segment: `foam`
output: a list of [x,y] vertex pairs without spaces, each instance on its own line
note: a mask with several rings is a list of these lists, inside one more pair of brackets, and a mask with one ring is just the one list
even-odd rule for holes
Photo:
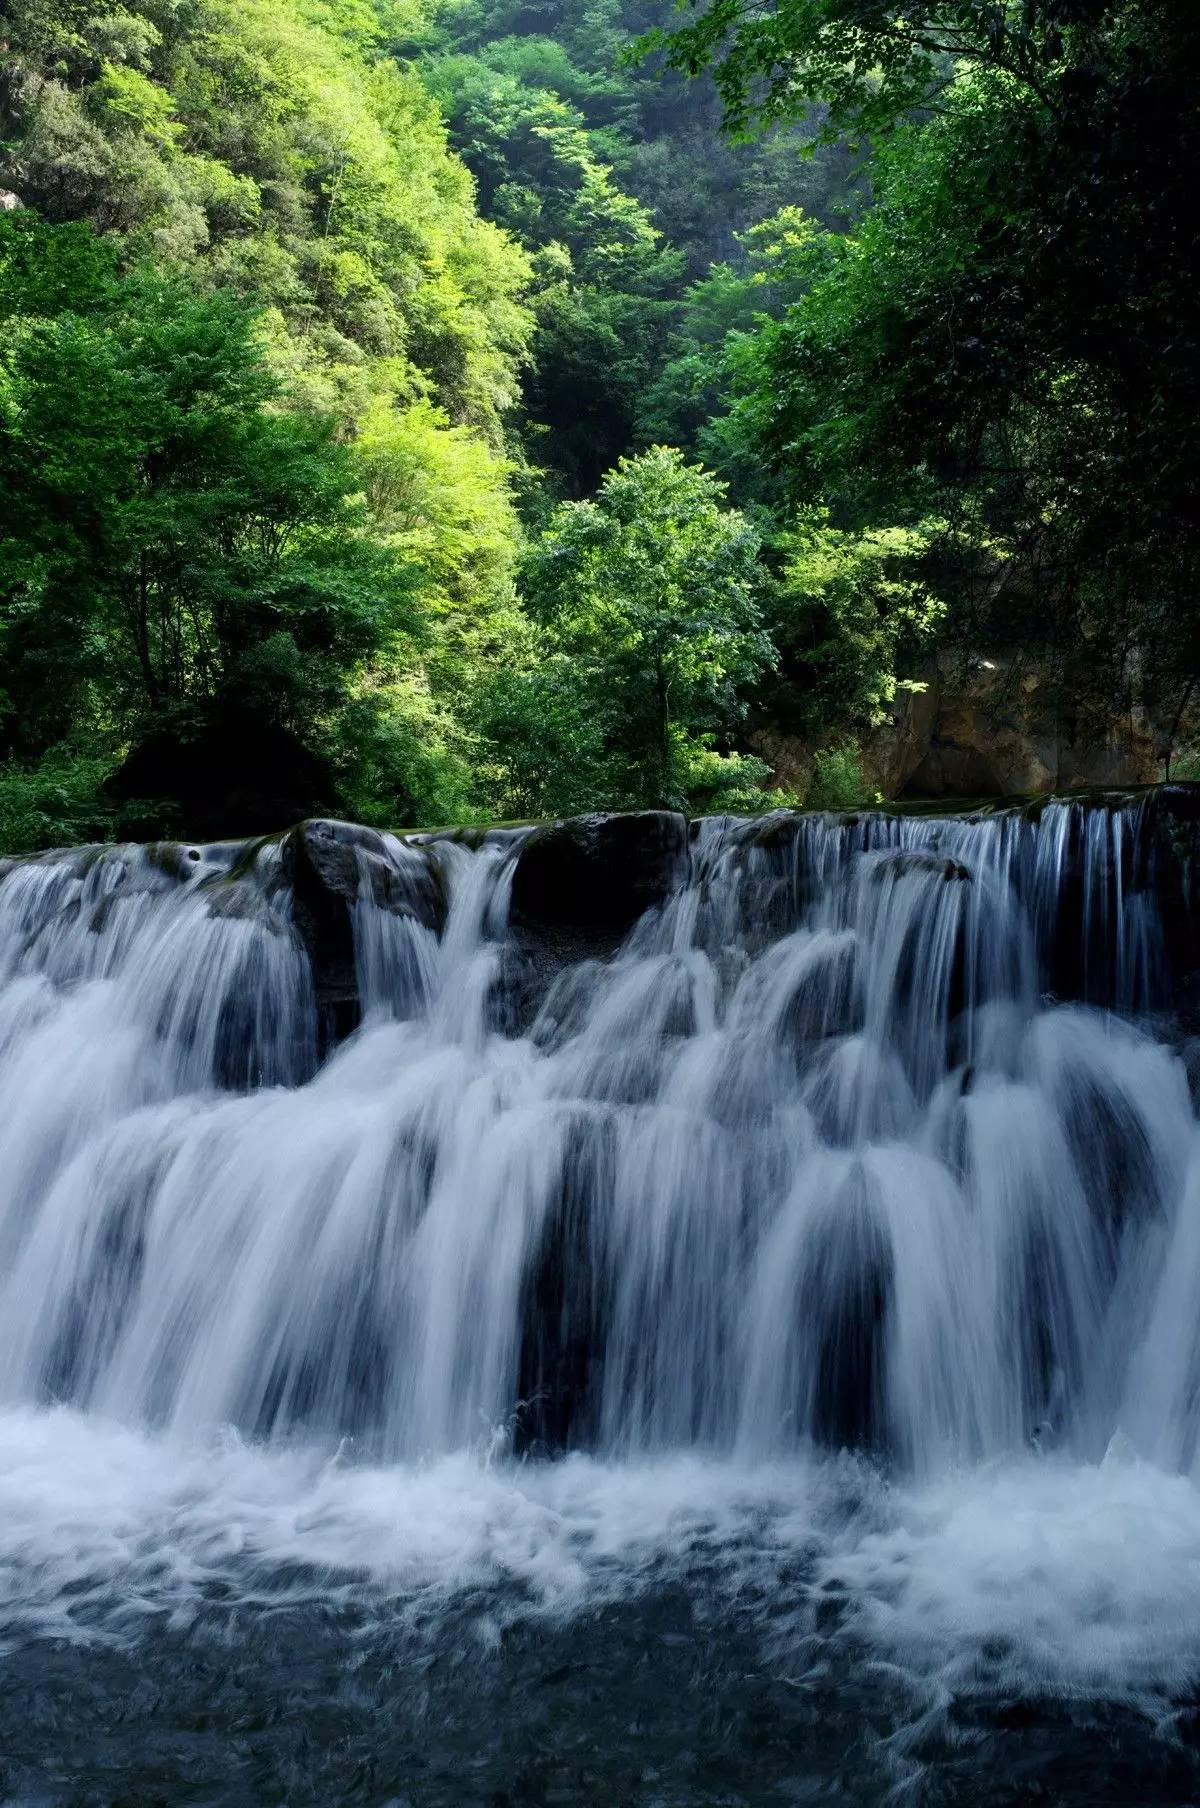
[[[479,1631],[525,1620],[581,1621],[605,1604],[634,1603],[657,1588],[684,1585],[710,1606],[756,1622],[774,1662],[800,1675],[830,1637],[865,1662],[892,1666],[910,1680],[958,1695],[1050,1694],[1148,1704],[1184,1694],[1200,1677],[1200,1493],[1190,1481],[1115,1451],[1098,1466],[1035,1458],[954,1473],[920,1486],[894,1484],[849,1457],[797,1459],[748,1467],[695,1454],[613,1463],[576,1455],[554,1464],[493,1462],[483,1447],[419,1465],[375,1466],[342,1452],[252,1447],[230,1432],[191,1442],[140,1433],[62,1408],[0,1413],[0,1622],[7,1647],[42,1638],[135,1644],[153,1622],[187,1626],[201,1611],[245,1614],[286,1603],[341,1604],[432,1638],[465,1614]],[[815,1616],[835,1601],[835,1630]]]

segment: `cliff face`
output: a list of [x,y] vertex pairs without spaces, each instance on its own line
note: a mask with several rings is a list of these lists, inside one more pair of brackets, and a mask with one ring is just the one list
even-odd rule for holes
[[[1164,777],[1163,740],[1143,710],[1100,724],[1074,716],[1044,671],[1020,653],[983,660],[969,676],[948,656],[930,665],[923,675],[925,690],[899,696],[892,719],[871,733],[861,748],[867,788],[889,800],[1018,798],[1089,787],[1122,789],[1153,784]],[[804,793],[812,775],[814,745],[768,727],[753,734],[753,749],[771,765],[778,785]],[[1200,720],[1193,720],[1184,741],[1196,741]]]
[[875,732],[864,752],[868,773],[885,796],[919,798],[1013,796],[1086,786],[1121,786],[1149,784],[1162,774],[1152,726],[1141,713],[1099,727],[1075,721],[1044,673],[1019,654],[982,662],[979,670],[967,679],[947,659],[929,669],[926,691],[903,697],[893,723]]

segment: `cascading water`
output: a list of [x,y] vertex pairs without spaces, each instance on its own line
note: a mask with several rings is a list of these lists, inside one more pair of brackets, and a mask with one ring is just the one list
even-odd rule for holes
[[[721,1598],[761,1604],[760,1647],[813,1677],[852,1642],[943,1696],[1020,1692],[1028,1675],[1080,1697],[1154,1699],[1161,1731],[1200,1669],[1200,1154],[1145,805],[1057,803],[975,819],[776,817],[698,822],[674,882],[624,937],[554,933],[513,915],[512,890],[537,831],[377,839],[349,891],[340,1024],[286,846],[85,850],[14,865],[0,883],[0,1513],[0,1638],[130,1639],[129,1618],[197,1612],[215,1583],[239,1598],[288,1565],[316,1566],[339,1600],[349,1577],[422,1606],[499,1588],[489,1624],[533,1609],[563,1616],[643,1590],[683,1543]],[[921,1764],[898,1757],[892,1732],[887,1788],[911,1787]]]

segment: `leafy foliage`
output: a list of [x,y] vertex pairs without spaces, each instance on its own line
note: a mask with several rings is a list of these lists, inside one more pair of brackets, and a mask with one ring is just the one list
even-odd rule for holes
[[477,214],[469,175],[447,151],[438,109],[417,79],[372,51],[385,25],[369,5],[338,7],[302,0],[197,0],[184,11],[162,0],[98,9],[13,0],[10,57],[0,77],[0,140],[9,144],[0,179],[51,222],[84,220],[117,241],[128,256],[195,267],[205,280],[277,312],[290,363],[304,371],[322,406],[352,410],[370,379],[370,359],[387,359],[392,389],[434,396],[455,420],[470,421],[495,439],[516,394],[517,365],[527,350],[531,322],[520,301],[529,270],[517,247]]
[[[0,296],[4,297],[5,340],[0,355],[0,481],[8,502],[1,623],[9,672],[7,734],[18,749],[60,739],[91,714],[133,726],[155,711],[237,697],[243,706],[295,730],[328,712],[342,694],[346,673],[389,637],[415,626],[403,565],[362,530],[358,469],[321,419],[271,408],[279,387],[264,363],[252,313],[226,294],[202,298],[141,268],[124,277],[98,259],[87,227],[53,230],[21,214],[0,222]],[[59,280],[52,313],[21,313],[21,271],[40,265],[48,241]]]
[[939,0],[848,9],[832,0],[784,0],[767,16],[719,0],[681,28],[668,53],[689,68],[713,61],[735,126],[802,111],[812,96],[830,107],[830,123],[883,136],[871,164],[875,204],[848,237],[828,241],[826,270],[785,317],[762,328],[737,369],[735,415],[800,507],[826,500],[840,526],[855,529],[941,517],[947,524],[937,549],[949,636],[968,654],[983,644],[1028,646],[1055,677],[1064,713],[1100,725],[1139,709],[1154,723],[1165,752],[1179,731],[1200,663],[1195,464],[1191,451],[1200,339],[1191,221],[1200,153],[1196,80],[1200,16],[1175,0]]
[[1200,344],[1191,219],[1200,155],[1200,17],[1182,0],[778,0],[768,9],[729,0],[475,0],[8,0],[0,50],[0,847],[120,832],[237,832],[319,807],[395,825],[669,802],[718,811],[778,802],[764,748],[816,806],[869,801],[860,750],[933,651],[1024,648],[1049,676],[1061,720],[1104,728],[1120,712],[1153,725],[1164,759],[1195,746],[1200,666],[1194,429]]
[[68,745],[50,748],[32,765],[16,762],[0,766],[0,848],[7,854],[21,854],[45,848],[107,840],[112,834],[114,819],[113,805],[104,792],[112,770],[112,760],[104,755]]
[[618,773],[623,800],[632,805],[678,802],[687,793],[686,773],[698,735],[729,728],[738,718],[737,686],[753,679],[773,659],[758,605],[758,538],[743,516],[724,507],[722,485],[669,448],[655,447],[636,458],[622,460],[602,483],[595,501],[563,504],[525,559],[522,586],[530,614],[573,667],[591,722],[603,724],[603,749]]
[[900,683],[897,673],[932,639],[945,613],[945,604],[931,593],[921,571],[936,527],[867,529],[856,534],[832,527],[824,510],[804,518],[779,540],[784,562],[774,590],[770,622],[781,656],[781,680],[773,698],[775,719],[819,735],[832,722],[867,731],[890,718]]

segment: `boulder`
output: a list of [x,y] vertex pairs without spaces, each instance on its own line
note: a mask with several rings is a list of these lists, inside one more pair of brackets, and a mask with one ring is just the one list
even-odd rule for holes
[[337,805],[336,781],[329,764],[288,730],[231,705],[219,703],[167,712],[138,742],[109,782],[108,790],[121,807],[122,831],[134,837],[156,838],[165,821],[202,840],[213,840],[230,835],[270,834],[297,820]]
[[882,855],[873,865],[870,876],[874,883],[881,884],[912,876],[925,876],[949,882],[972,883],[972,873],[959,862],[925,850],[904,850],[893,854]]
[[535,831],[523,844],[517,859],[512,892],[512,916],[517,926],[537,930],[563,930],[615,937],[626,933],[649,908],[662,903],[687,878],[689,857],[687,824],[681,814],[664,811],[649,811],[620,815],[588,815],[549,824]]

